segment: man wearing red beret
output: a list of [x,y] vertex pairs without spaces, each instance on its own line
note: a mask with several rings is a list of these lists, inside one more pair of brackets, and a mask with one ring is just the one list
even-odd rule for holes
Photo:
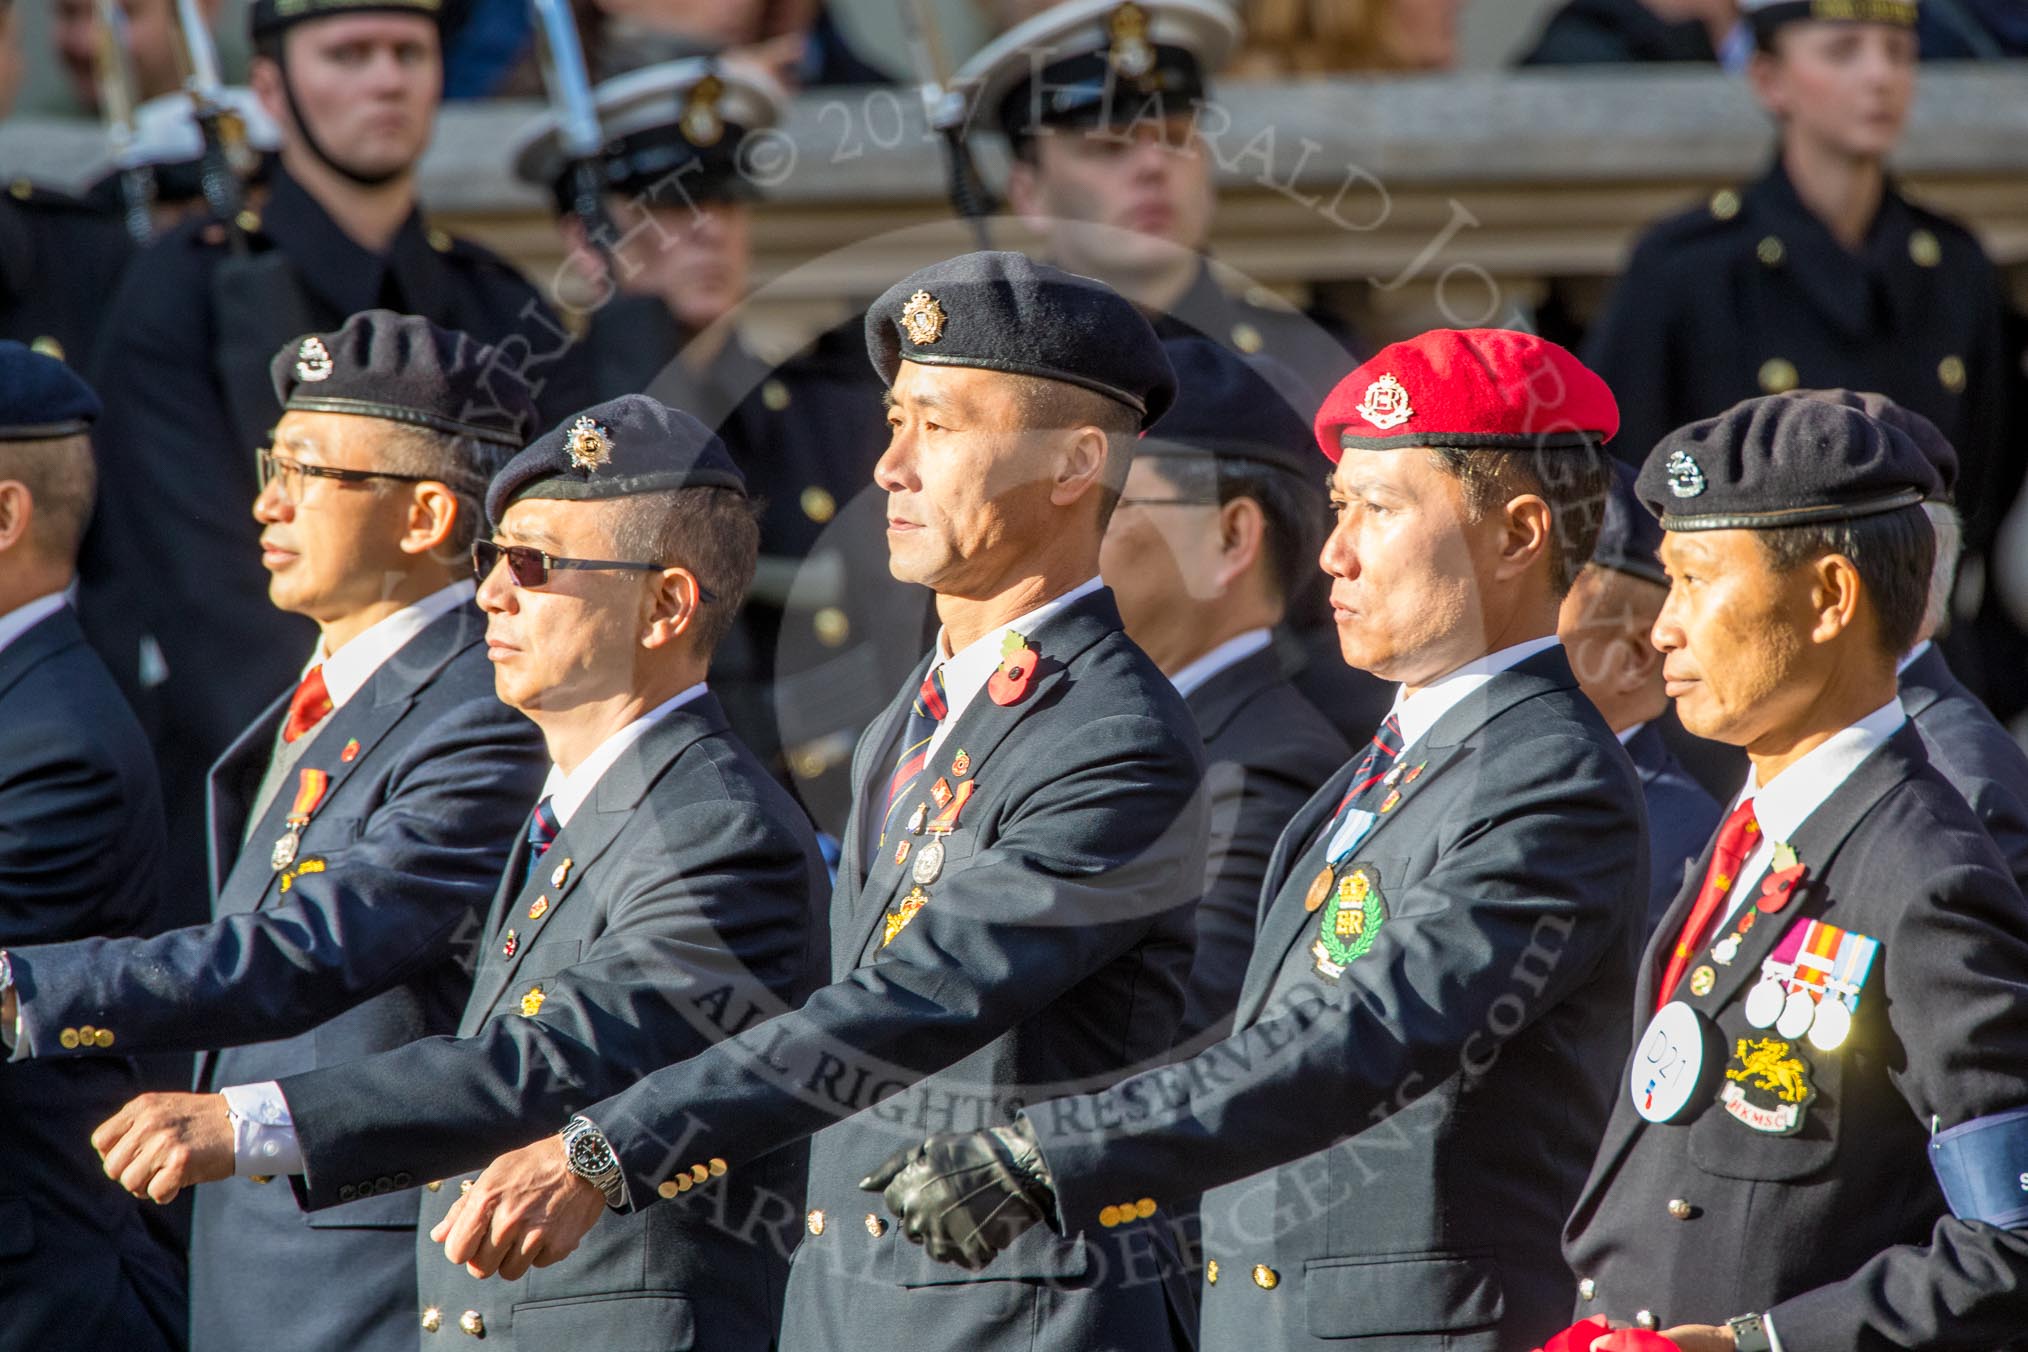
[[1602,446],[1618,426],[1610,391],[1564,350],[1526,334],[1441,330],[1386,349],[1336,387],[1315,422],[1332,477],[1336,524],[1322,552],[1344,659],[1399,686],[1388,718],[1285,829],[1268,870],[1259,932],[1230,1038],[1193,1058],[1096,1091],[1037,1104],[1003,1128],[935,1136],[875,1172],[906,1233],[938,1256],[976,1267],[1037,1221],[1066,1233],[1161,1224],[1166,1200],[1205,1187],[1202,1348],[1324,1349],[1362,1338],[1391,1349],[1522,1349],[1566,1317],[1571,1282],[1557,1235],[1607,1118],[1627,1017],[1648,870],[1639,782],[1613,735],[1579,690],[1555,635],[1559,601],[1593,548],[1608,478]]

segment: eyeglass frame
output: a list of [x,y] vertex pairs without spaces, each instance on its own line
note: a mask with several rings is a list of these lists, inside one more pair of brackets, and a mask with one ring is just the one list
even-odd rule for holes
[[[547,586],[549,570],[662,572],[675,565],[647,562],[588,559],[554,556],[533,546],[521,545],[503,545],[491,540],[476,540],[471,548],[473,570],[477,581],[482,584],[505,562],[510,580],[516,587],[526,590],[540,589]],[[544,576],[537,582],[524,584],[515,573],[511,558],[517,553],[533,555],[541,560]],[[717,599],[700,581],[696,585],[699,603],[715,603]],[[490,563],[483,561],[481,555],[488,550],[494,552]]]
[[[412,483],[442,482],[437,476],[381,471],[358,470],[308,464],[280,455],[271,446],[256,450],[257,479],[261,493],[291,473],[302,478],[329,480],[342,483],[362,483],[378,480]],[[300,502],[299,495],[284,488],[281,493],[291,504]],[[284,467],[279,473],[274,467]]]

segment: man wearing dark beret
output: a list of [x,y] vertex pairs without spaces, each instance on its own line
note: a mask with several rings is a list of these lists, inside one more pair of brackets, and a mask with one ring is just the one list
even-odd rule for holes
[[[1175,377],[1146,320],[1109,287],[1006,253],[976,253],[933,265],[891,287],[867,314],[867,347],[890,392],[890,443],[878,467],[893,575],[933,590],[944,630],[860,746],[853,769],[859,788],[832,901],[832,982],[806,1002],[583,1110],[617,1160],[625,1209],[665,1207],[699,1157],[739,1174],[771,1150],[810,1137],[809,1211],[788,1288],[783,1348],[946,1347],[1062,1350],[1187,1347],[1190,1294],[1169,1236],[1031,1233],[988,1269],[971,1275],[939,1266],[880,1215],[861,1182],[884,1158],[941,1126],[998,1124],[1044,1087],[1106,1078],[1163,1054],[1172,1042],[1190,958],[1190,909],[1203,877],[1202,743],[1175,688],[1128,638],[1098,572],[1100,541],[1139,432],[1172,404]],[[567,1255],[604,1207],[598,1192],[559,1170],[550,1141],[490,1167],[446,1231],[449,1256],[508,1274]]]
[[1615,460],[1613,478],[1592,560],[1580,571],[1559,612],[1558,631],[1579,683],[1626,749],[1640,776],[1649,829],[1649,899],[1643,936],[1652,931],[1681,886],[1686,865],[1700,853],[1722,816],[1715,800],[1681,765],[1665,739],[1661,721],[1670,704],[1663,688],[1662,657],[1650,633],[1669,585],[1658,554],[1662,531],[1633,493],[1633,471]]
[[[802,1185],[801,1149],[742,1158],[736,1171],[700,1143],[689,1146],[667,1195],[697,1194],[611,1223],[569,1264],[528,1287],[477,1283],[438,1250],[446,1214],[488,1159],[541,1135],[527,1154],[581,1182],[599,1207],[624,1195],[617,1171],[570,1115],[655,1068],[701,1052],[741,1025],[794,1005],[824,971],[823,864],[806,819],[729,730],[704,674],[753,570],[757,531],[742,477],[719,441],[690,416],[636,394],[587,408],[534,441],[495,477],[485,499],[494,532],[473,551],[488,654],[500,698],[538,725],[550,756],[549,778],[504,869],[478,935],[477,971],[454,1038],[430,1038],[343,1065],[300,1066],[272,1088],[288,1129],[290,1187],[314,1223],[365,1206],[422,1207],[419,1233],[402,1232],[416,1302],[401,1313],[408,1344],[439,1332],[525,1352],[624,1346],[766,1352],[772,1345]],[[371,866],[377,883],[403,886],[411,877]]]
[[1880,394],[1833,390],[1797,392],[1793,397],[1817,399],[1857,408],[1908,435],[1929,462],[1939,479],[1938,492],[1922,504],[1937,544],[1928,595],[1916,643],[1898,664],[1902,703],[1921,738],[1929,761],[1966,799],[2007,861],[2017,885],[2028,891],[2028,755],[1978,698],[1965,688],[1953,673],[1938,640],[1949,618],[1963,542],[1963,525],[1954,500],[1959,465],[1955,451],[1932,422]]
[[1315,571],[1325,517],[1309,424],[1317,398],[1273,358],[1243,358],[1202,337],[1163,342],[1179,384],[1176,403],[1139,443],[1101,552],[1101,572],[1115,592],[1129,636],[1152,657],[1183,696],[1204,738],[1211,831],[1202,898],[1195,910],[1196,944],[1178,1042],[1229,1026],[1253,941],[1262,881],[1273,846],[1287,822],[1350,753],[1341,735],[1286,679],[1275,633],[1289,598]]
[[1760,398],[1674,432],[1652,450],[1636,487],[1661,524],[1671,588],[1654,631],[1669,692],[1688,731],[1745,748],[1753,771],[1650,943],[1639,971],[1635,1013],[1645,1023],[1616,1093],[1612,1120],[1565,1236],[1583,1323],[1556,1345],[1586,1347],[1607,1321],[1653,1331],[1625,1345],[1797,1352],[1865,1347],[1989,1348],[2012,1341],[2028,1323],[2028,1241],[2018,1185],[2028,1104],[2028,906],[1971,809],[1931,765],[1897,695],[1896,668],[1922,624],[1934,544],[1922,504],[1939,491],[1938,475],[1908,435],[1854,407],[1806,399]]
[[[94,502],[95,476],[89,432],[100,405],[91,389],[58,360],[0,340],[0,768],[0,946],[150,932],[156,920],[163,826],[157,779],[144,736],[100,661],[86,645],[67,598],[76,551]],[[7,1165],[0,1173],[0,1285],[0,1346],[85,1352],[116,1346],[149,1352],[182,1347],[185,1316],[182,1264],[152,1233],[135,1202],[101,1176],[87,1140],[92,1127],[140,1089],[141,1076],[130,1060],[106,1057],[87,1063],[0,1067],[0,1132],[7,1141]],[[12,1047],[17,1034],[11,1008],[0,1022],[0,1041]],[[0,992],[10,988],[8,955],[0,948]]]
[[200,1052],[194,1094],[146,1094],[113,1113],[90,1136],[109,1174],[136,1195],[164,1202],[185,1182],[230,1179],[196,1197],[190,1255],[192,1344],[208,1349],[393,1349],[414,1346],[414,1196],[372,1196],[311,1223],[269,1178],[293,1167],[287,1110],[272,1081],[449,1031],[468,990],[470,938],[540,783],[542,760],[535,726],[496,699],[467,562],[488,477],[526,438],[534,412],[523,400],[492,407],[481,397],[492,351],[414,316],[367,311],[336,331],[301,336],[273,355],[274,396],[283,411],[253,505],[273,605],[314,622],[321,635],[309,660],[226,750],[207,784],[212,877],[200,897],[176,897],[179,912],[209,911],[211,922],[144,939],[92,939],[11,949],[12,987],[0,997],[0,1025],[19,1030],[15,1056],[62,1061],[118,1053]]
[[247,8],[254,50],[250,83],[283,137],[265,201],[230,224],[194,221],[161,235],[102,304],[101,338],[89,368],[107,403],[97,440],[110,487],[83,554],[81,612],[89,634],[155,740],[169,814],[171,906],[203,889],[204,774],[295,668],[315,635],[310,623],[266,604],[258,532],[243,505],[256,492],[255,457],[281,413],[267,370],[276,349],[302,333],[336,331],[351,315],[378,307],[419,315],[490,345],[495,369],[484,393],[490,401],[536,397],[553,418],[579,401],[561,382],[565,334],[533,287],[492,253],[432,226],[416,203],[416,167],[430,139],[439,97],[441,0],[258,0]]
[[1345,660],[1400,684],[1392,712],[1287,826],[1267,870],[1257,937],[1230,1037],[1191,1058],[1100,1090],[1036,1103],[994,1132],[936,1136],[901,1160],[885,1199],[932,1254],[991,1273],[994,1252],[1041,1235],[1145,1231],[1177,1195],[1204,1188],[1203,1349],[1326,1349],[1361,1340],[1395,1349],[1517,1348],[1567,1309],[1568,1277],[1556,1240],[1607,1114],[1647,881],[1638,780],[1612,733],[1580,691],[1554,634],[1559,601],[1592,550],[1616,413],[1606,386],[1561,348],[1520,332],[1434,331],[1384,349],[1327,397],[1313,428],[1331,474],[1336,523],[1322,550]]

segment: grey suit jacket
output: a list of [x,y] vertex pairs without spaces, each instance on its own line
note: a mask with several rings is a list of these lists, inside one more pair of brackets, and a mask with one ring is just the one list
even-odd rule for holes
[[887,1226],[878,1198],[856,1184],[885,1157],[934,1131],[1004,1122],[1022,1103],[1072,1085],[1106,1080],[1170,1047],[1189,958],[1189,909],[1202,878],[1201,742],[1171,684],[1124,635],[1109,591],[1072,603],[1028,636],[1043,658],[1026,696],[1004,707],[982,693],[951,729],[931,770],[958,794],[975,785],[944,845],[946,861],[912,910],[913,872],[927,837],[911,837],[911,858],[897,863],[893,836],[869,859],[857,815],[881,809],[907,710],[928,658],[862,742],[854,765],[859,794],[832,907],[832,981],[799,1011],[759,1025],[588,1110],[617,1146],[637,1206],[699,1151],[739,1168],[756,1155],[813,1134],[807,1231],[792,1268],[782,1346],[803,1351],[868,1345],[1072,1349],[1185,1346],[1190,1299],[1173,1246],[1142,1246],[1132,1260],[1097,1241],[1033,1230],[977,1275],[934,1262]]
[[1933,646],[1900,674],[1901,703],[1921,737],[1929,761],[1966,800],[2006,860],[2017,885],[2028,891],[2028,755],[1986,708],[1952,673],[1940,649]]

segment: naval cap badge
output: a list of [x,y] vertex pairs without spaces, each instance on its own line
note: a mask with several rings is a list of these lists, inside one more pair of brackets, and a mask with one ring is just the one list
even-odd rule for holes
[[1384,431],[1404,424],[1414,416],[1408,391],[1390,372],[1369,384],[1356,411],[1373,426]]
[[294,371],[298,380],[307,383],[321,382],[331,377],[335,368],[329,352],[321,338],[313,335],[304,339],[299,346]]
[[723,84],[717,75],[706,75],[690,88],[680,120],[680,130],[692,145],[702,148],[716,144],[723,137],[725,125],[717,107],[723,93]]
[[571,465],[588,472],[611,462],[613,443],[606,431],[588,414],[576,419],[568,433],[566,446]]
[[1114,10],[1108,23],[1109,39],[1108,63],[1120,75],[1129,79],[1138,79],[1148,73],[1154,66],[1154,53],[1148,41],[1148,18],[1138,4],[1124,3]]

